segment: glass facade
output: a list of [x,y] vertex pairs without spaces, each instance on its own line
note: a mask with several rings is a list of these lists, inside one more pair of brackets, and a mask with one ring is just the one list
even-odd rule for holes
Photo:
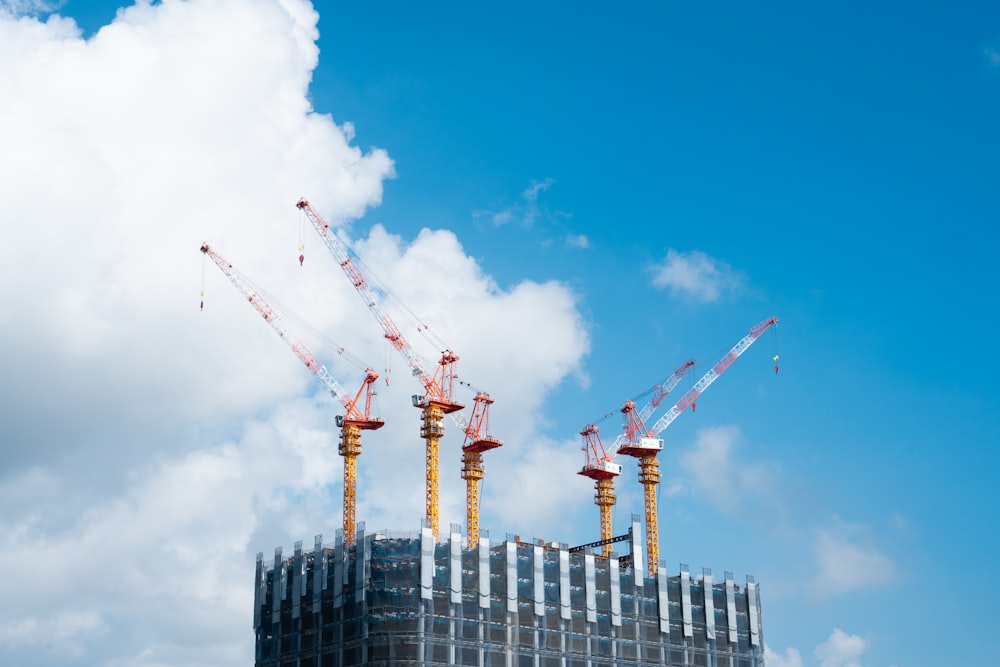
[[257,667],[346,667],[354,665],[467,665],[479,667],[606,667],[625,665],[669,665],[701,667],[763,667],[763,646],[758,587],[751,577],[741,586],[727,573],[723,581],[714,581],[708,569],[695,578],[684,565],[677,575],[668,575],[662,565],[656,576],[636,578],[629,559],[605,558],[586,551],[570,553],[565,545],[520,542],[514,535],[496,545],[483,538],[477,548],[465,548],[456,527],[445,542],[435,543],[428,528],[416,533],[366,533],[360,528],[355,547],[347,548],[339,535],[333,545],[324,545],[318,536],[312,551],[303,551],[299,543],[290,558],[277,549],[272,563],[257,555],[254,618]]

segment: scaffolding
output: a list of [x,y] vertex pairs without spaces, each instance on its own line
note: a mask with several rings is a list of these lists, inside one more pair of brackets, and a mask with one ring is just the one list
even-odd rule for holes
[[332,545],[324,545],[319,535],[312,551],[303,551],[301,541],[287,558],[278,547],[270,564],[257,555],[253,624],[256,632],[256,667],[348,667],[356,665],[466,665],[478,667],[597,667],[655,665],[706,667],[763,667],[763,650],[759,590],[752,576],[739,586],[729,571],[717,582],[707,568],[695,576],[684,564],[677,575],[668,575],[662,564],[655,576],[643,576],[640,558],[597,555],[589,548],[573,551],[565,544],[521,541],[516,535],[494,545],[485,533],[472,549],[463,544],[459,526],[453,524],[448,539],[437,543],[429,526],[416,533],[367,533],[360,523],[353,546],[348,545],[339,531]]

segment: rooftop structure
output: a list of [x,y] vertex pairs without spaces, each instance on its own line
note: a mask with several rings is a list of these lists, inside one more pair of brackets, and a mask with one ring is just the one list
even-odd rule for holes
[[474,547],[464,546],[459,526],[453,525],[446,541],[436,541],[429,526],[416,533],[368,533],[360,523],[354,546],[348,546],[339,530],[333,545],[324,545],[319,535],[311,552],[298,543],[291,558],[277,548],[270,564],[258,553],[253,617],[257,667],[349,667],[355,665],[470,665],[478,667],[597,667],[605,665],[653,665],[719,667],[762,667],[763,645],[758,587],[752,577],[738,585],[728,571],[719,581],[706,569],[694,576],[683,564],[674,576],[661,564],[654,576],[646,576],[638,536],[642,527],[635,516],[627,540],[630,553],[621,557],[597,555],[589,547],[576,549],[539,540],[527,544],[514,535],[494,545],[485,534]]

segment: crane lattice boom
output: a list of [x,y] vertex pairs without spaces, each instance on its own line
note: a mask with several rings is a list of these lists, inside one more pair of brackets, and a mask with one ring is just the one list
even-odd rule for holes
[[[778,317],[772,317],[755,326],[724,356],[683,395],[681,399],[668,410],[647,432],[648,437],[655,437],[674,421],[686,408],[691,406],[700,395],[740,356],[770,327],[778,321]],[[615,455],[618,450],[613,447],[612,451]]]
[[634,400],[626,401],[621,411],[625,416],[623,430],[616,438],[612,446],[611,451],[618,454],[625,445],[637,445],[641,438],[648,436],[645,422],[666,397],[676,386],[685,375],[695,364],[695,360],[688,360],[676,369],[669,378],[653,388],[653,394],[650,400],[640,410],[636,411]]
[[296,205],[305,214],[368,308],[382,329],[387,340],[403,357],[411,372],[423,386],[426,393],[422,401],[440,403],[446,413],[455,411],[449,407],[458,404],[453,401],[453,364],[460,358],[450,350],[445,350],[434,373],[428,370],[429,365],[411,346],[382,305],[382,300],[354,261],[348,248],[337,236],[325,221],[318,215],[305,198],[301,198]]
[[233,267],[231,263],[206,244],[202,244],[201,251],[212,260],[229,279],[232,283],[302,362],[316,377],[332,396],[348,409],[348,415],[352,418],[364,418],[357,410],[356,403],[323,364],[319,362],[304,344],[291,338],[280,319],[269,304],[246,276]]
[[[384,424],[383,420],[371,416],[371,403],[378,374],[370,368],[366,370],[366,377],[356,395],[352,398],[335,379],[325,366],[319,362],[303,343],[291,339],[274,310],[247,277],[235,269],[232,264],[204,243],[200,251],[212,260],[246,299],[328,391],[345,409],[345,415],[336,417],[337,426],[342,430],[338,451],[344,460],[343,511],[343,527],[345,539],[349,546],[353,546],[356,533],[356,508],[357,458],[361,452],[361,431],[381,428]],[[365,397],[363,410],[358,406],[363,392]]]

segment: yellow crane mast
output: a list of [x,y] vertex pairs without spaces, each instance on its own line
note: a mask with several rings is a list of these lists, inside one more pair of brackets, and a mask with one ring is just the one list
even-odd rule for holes
[[612,517],[612,509],[616,500],[614,493],[614,478],[621,474],[622,466],[613,462],[612,457],[606,450],[599,435],[599,430],[595,424],[589,424],[579,433],[583,440],[582,448],[586,455],[586,465],[577,473],[595,480],[595,503],[599,509],[601,542],[605,542],[602,555],[609,556],[612,548],[610,542],[613,530]]
[[462,448],[463,452],[462,463],[462,477],[466,483],[467,546],[472,548],[478,545],[480,532],[479,521],[480,484],[484,476],[482,453],[501,446],[503,442],[488,434],[488,418],[489,406],[494,402],[487,393],[479,391],[476,395],[472,416],[465,432],[465,443]]

